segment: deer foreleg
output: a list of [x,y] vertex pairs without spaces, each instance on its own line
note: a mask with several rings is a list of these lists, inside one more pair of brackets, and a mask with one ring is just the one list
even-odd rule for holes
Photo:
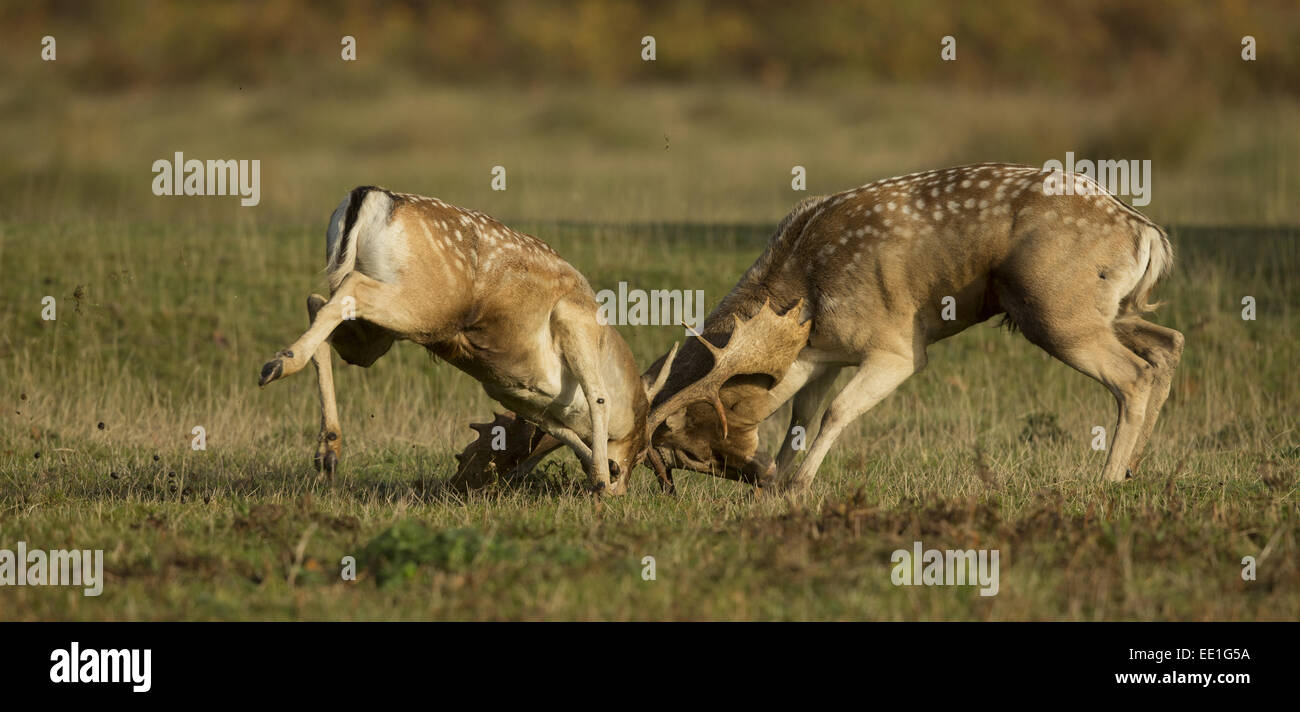
[[792,478],[784,484],[787,490],[798,492],[807,490],[831,447],[847,425],[885,398],[905,380],[924,365],[924,355],[919,360],[891,352],[877,351],[869,354],[852,378],[832,401],[824,417],[817,437]]
[[813,441],[818,433],[818,424],[817,417],[823,406],[826,397],[833,385],[839,372],[839,368],[831,368],[816,376],[797,392],[792,403],[791,418],[775,462],[779,481],[785,481],[797,456],[795,427],[805,428],[802,439],[805,443]]
[[588,407],[591,434],[590,459],[587,471],[590,486],[597,492],[604,492],[611,484],[608,450],[609,405],[598,358],[606,328],[595,321],[594,314],[580,306],[561,300],[556,306],[553,328],[564,360],[582,388]]

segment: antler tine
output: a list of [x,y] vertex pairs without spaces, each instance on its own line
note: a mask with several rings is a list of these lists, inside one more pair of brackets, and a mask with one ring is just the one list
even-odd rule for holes
[[667,380],[681,343],[676,341],[666,358],[652,386],[647,389],[647,400],[651,405],[655,398],[662,389]]
[[772,311],[770,304],[770,299],[765,298],[762,306],[756,311],[754,315],[748,319],[742,319],[738,313],[732,313],[734,324],[731,339],[736,339],[738,334],[744,331],[750,323],[755,321],[766,311]]
[[689,331],[693,337],[706,347],[715,358],[715,360],[721,356],[724,350],[715,346],[710,342],[704,338],[702,334],[695,329],[684,322],[679,324]]
[[652,468],[656,474],[664,491],[670,494],[675,494],[675,488],[672,479],[671,472],[665,465],[662,459],[654,448],[650,447],[647,454]]
[[800,297],[792,307],[784,314],[785,318],[792,318],[797,322],[799,318],[799,313],[805,300],[803,297]]
[[709,399],[715,410],[719,418],[721,426],[724,441],[728,436],[728,423],[724,407],[721,401],[719,393],[715,390],[711,398]]

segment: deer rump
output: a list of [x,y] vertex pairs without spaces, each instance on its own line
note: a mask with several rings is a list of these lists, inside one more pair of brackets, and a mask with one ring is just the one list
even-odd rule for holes
[[[352,190],[331,215],[326,235],[326,273],[332,294],[353,269],[383,281],[383,275],[391,275],[381,252],[382,240],[361,240],[361,232],[380,236],[390,221],[397,202],[393,193],[373,186],[361,186]],[[395,334],[363,318],[354,317],[344,321],[332,332],[329,341],[343,360],[353,366],[368,367],[389,351],[397,338]],[[376,267],[367,269],[368,264]]]

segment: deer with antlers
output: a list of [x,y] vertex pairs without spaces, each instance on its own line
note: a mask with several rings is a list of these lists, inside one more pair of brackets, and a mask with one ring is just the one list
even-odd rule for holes
[[[926,347],[997,315],[1049,354],[1104,385],[1116,399],[1119,414],[1102,476],[1109,481],[1122,481],[1136,467],[1168,393],[1185,342],[1181,333],[1142,319],[1155,284],[1172,266],[1173,252],[1165,231],[1084,176],[1009,164],[981,164],[925,172],[879,181],[835,195],[806,199],[780,224],[764,252],[707,319],[701,335],[660,358],[643,376],[650,392],[649,461],[667,484],[671,468],[707,472],[760,485],[775,483],[794,491],[807,489],[834,442],[846,427],[927,364]],[[757,427],[788,401],[793,401],[790,425],[774,462],[759,446]],[[803,427],[812,444],[800,462],[795,446],[795,426]],[[825,407],[841,369],[857,369]]]
[[570,447],[581,461],[593,490],[620,493],[645,453],[647,405],[644,388],[628,346],[612,327],[598,322],[596,297],[586,279],[543,241],[511,229],[480,212],[457,208],[440,200],[366,186],[351,190],[331,216],[326,236],[327,268],[331,297],[308,297],[309,329],[261,368],[260,386],[302,370],[310,359],[316,367],[321,410],[321,430],[315,458],[318,469],[332,475],[341,453],[341,437],[332,376],[330,345],[348,363],[369,367],[399,339],[413,341],[481,382],[486,393],[541,429],[554,443]]

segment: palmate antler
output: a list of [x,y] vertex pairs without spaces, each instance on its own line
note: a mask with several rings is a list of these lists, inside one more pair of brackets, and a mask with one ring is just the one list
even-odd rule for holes
[[[472,423],[469,427],[478,433],[478,437],[455,456],[458,463],[456,474],[449,482],[450,486],[461,490],[475,489],[485,486],[498,477],[507,477],[516,474],[515,470],[543,448],[549,450],[560,446],[560,442],[554,439],[532,423],[509,413],[505,414],[495,413],[493,421],[486,423]],[[499,426],[505,429],[505,450],[493,450],[494,430]]]
[[727,418],[718,391],[730,377],[742,374],[764,374],[780,381],[807,341],[812,322],[799,322],[803,302],[802,298],[783,314],[777,314],[766,300],[754,316],[744,321],[738,315],[733,315],[735,322],[725,346],[717,346],[696,332],[694,337],[712,356],[712,365],[703,376],[675,391],[664,391],[680,352],[676,344],[670,352],[654,383],[648,390],[651,409],[647,422],[647,432],[650,437],[669,416],[696,402],[710,402],[718,413],[725,439],[727,432]]

